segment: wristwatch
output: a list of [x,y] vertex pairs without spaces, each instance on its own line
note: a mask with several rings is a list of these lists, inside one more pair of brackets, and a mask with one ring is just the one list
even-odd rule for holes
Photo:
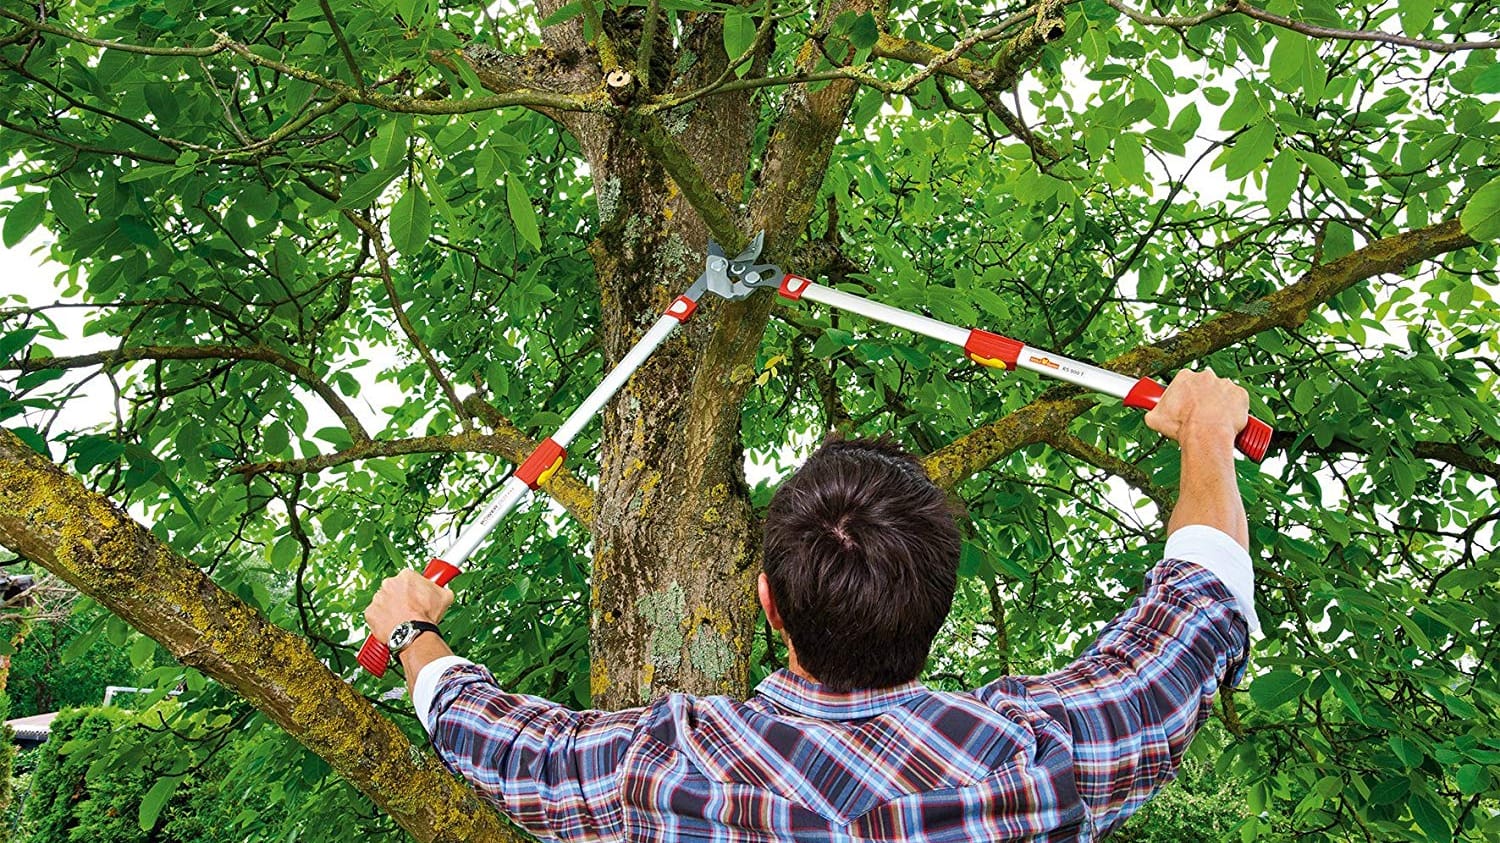
[[437,625],[426,621],[418,620],[408,620],[397,625],[391,632],[388,643],[388,647],[392,658],[395,659],[401,652],[407,648],[424,632],[431,632],[441,637],[441,631]]

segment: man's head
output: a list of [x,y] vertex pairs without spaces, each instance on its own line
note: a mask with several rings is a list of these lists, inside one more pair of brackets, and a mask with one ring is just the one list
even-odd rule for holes
[[946,619],[956,587],[960,541],[953,504],[930,480],[919,463],[889,440],[830,441],[816,452],[775,492],[765,521],[764,570],[772,605],[766,608],[784,627],[802,668],[821,683],[839,689],[890,687],[917,678],[925,664],[932,640]]

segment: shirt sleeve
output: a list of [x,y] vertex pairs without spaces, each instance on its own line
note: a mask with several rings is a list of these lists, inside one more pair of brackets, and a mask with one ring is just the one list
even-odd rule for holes
[[1178,529],[1167,538],[1164,557],[1168,559],[1192,562],[1215,574],[1234,598],[1251,634],[1258,634],[1262,629],[1255,609],[1253,564],[1248,551],[1226,533],[1207,525],[1188,525]]
[[466,662],[447,665],[438,677],[428,713],[432,743],[444,765],[534,836],[564,840],[595,840],[623,835],[619,771],[644,709],[633,709],[617,712],[575,711],[541,698],[503,692],[485,667]]
[[417,715],[425,730],[431,735],[433,728],[429,716],[439,680],[449,667],[473,664],[468,660],[454,654],[437,658],[425,665],[419,672],[412,691],[412,702]]
[[[1209,715],[1213,695],[1223,682],[1237,683],[1244,672],[1249,640],[1248,625],[1255,615],[1217,573],[1198,563],[1172,558],[1168,558],[1148,572],[1143,593],[1125,612],[1111,622],[1080,658],[1060,671],[1040,677],[1005,677],[979,690],[976,695],[994,705],[1000,698],[1015,700],[1059,724],[1071,739],[1078,790],[1101,836],[1116,828],[1173,777],[1192,738]],[[1244,550],[1224,536],[1242,555]]]

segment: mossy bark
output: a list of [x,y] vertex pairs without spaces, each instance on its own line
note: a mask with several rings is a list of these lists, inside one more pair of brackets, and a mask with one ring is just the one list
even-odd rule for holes
[[281,628],[214,583],[202,570],[170,549],[106,498],[94,493],[5,430],[0,430],[0,544],[47,568],[164,646],[175,658],[233,689],[351,782],[419,841],[521,841],[489,806],[447,773],[431,754],[412,745],[398,727],[319,661],[303,639]]

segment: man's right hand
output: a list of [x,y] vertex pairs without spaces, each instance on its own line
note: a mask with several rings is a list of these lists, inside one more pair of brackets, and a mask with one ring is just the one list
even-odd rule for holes
[[1218,377],[1210,369],[1203,371],[1183,370],[1174,377],[1156,406],[1145,415],[1148,427],[1182,444],[1187,440],[1205,440],[1205,444],[1222,440],[1232,449],[1234,439],[1248,422],[1248,393],[1231,381]]
[[1235,437],[1248,423],[1248,395],[1245,390],[1209,371],[1199,372],[1185,370],[1178,373],[1166,390],[1157,406],[1146,415],[1147,425],[1179,443],[1182,455],[1178,500],[1168,524],[1169,535],[1182,527],[1196,524],[1212,527],[1228,535],[1244,548],[1249,548],[1248,524],[1236,481],[1236,470],[1233,450]]

